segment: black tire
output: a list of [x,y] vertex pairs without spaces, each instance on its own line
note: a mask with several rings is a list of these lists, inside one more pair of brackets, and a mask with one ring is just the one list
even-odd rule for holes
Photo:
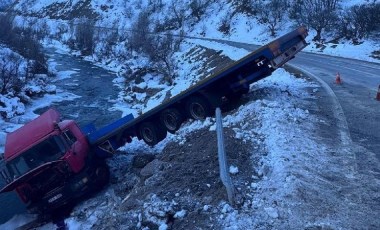
[[173,134],[179,129],[181,125],[184,120],[184,118],[181,112],[177,109],[173,108],[168,108],[170,109],[165,109],[160,115],[160,120],[161,122],[165,127],[169,133],[173,133]]
[[162,125],[158,123],[148,122],[143,122],[139,127],[138,131],[141,138],[142,139],[143,139],[145,143],[151,146],[153,146],[165,138],[167,134],[166,130]]
[[197,120],[202,120],[206,119],[207,116],[210,116],[211,112],[211,106],[209,102],[203,97],[197,96],[193,96],[189,98],[186,104],[186,110],[188,114],[189,117],[194,119]]

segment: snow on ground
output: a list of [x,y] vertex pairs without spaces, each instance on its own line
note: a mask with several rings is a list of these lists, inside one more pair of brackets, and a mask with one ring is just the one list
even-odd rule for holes
[[[313,176],[307,170],[314,169],[314,165],[325,164],[327,160],[319,157],[328,147],[316,142],[313,138],[313,123],[317,122],[316,118],[309,113],[307,109],[301,107],[296,103],[311,97],[305,92],[306,88],[315,86],[301,79],[295,78],[282,70],[278,70],[270,77],[254,85],[254,89],[273,86],[280,91],[289,92],[293,97],[264,99],[250,102],[239,109],[236,113],[226,116],[223,120],[224,126],[235,126],[239,123],[244,129],[235,128],[236,138],[240,138],[257,146],[262,144],[267,148],[259,168],[252,169],[252,175],[261,175],[264,179],[248,185],[251,189],[251,199],[243,208],[243,212],[238,212],[232,208],[226,208],[225,212],[221,213],[219,221],[227,229],[237,229],[257,227],[262,223],[267,221],[275,226],[279,226],[280,219],[288,216],[289,222],[300,223],[297,219],[299,200],[293,200],[292,194],[300,183],[304,183],[296,176],[302,175]],[[216,29],[221,18],[229,13],[225,10],[194,27],[188,35],[197,36],[204,32],[206,38],[226,39],[246,43],[264,44],[270,40],[263,26],[255,24],[251,19],[238,14],[233,20],[233,33],[229,36],[224,35]],[[195,121],[188,123],[175,135],[169,134],[166,139],[153,148],[148,147],[140,141],[135,140],[130,144],[122,148],[121,151],[133,152],[137,149],[149,152],[160,152],[168,142],[173,141],[183,144],[187,133],[206,127],[214,128],[214,119],[210,118],[203,122]],[[11,123],[0,121],[0,139],[5,140],[5,133],[15,129],[25,122],[37,116],[31,111],[39,107],[43,107],[54,101],[75,99],[75,95],[58,91],[56,95],[50,95],[36,101],[32,105],[27,107],[25,115],[14,119]],[[353,45],[348,42],[336,45],[328,45],[322,53],[377,62],[379,61],[368,57],[371,51],[380,48],[379,44],[367,41],[359,45]],[[215,42],[196,40],[196,44],[219,50],[232,59],[236,60],[245,55],[246,51],[221,45]],[[175,87],[168,88],[165,93],[170,91],[172,95],[176,95],[192,83],[191,66],[183,64],[180,68],[182,78],[178,81]],[[70,229],[90,229],[96,218],[85,220],[79,222],[74,216],[67,220]],[[142,106],[136,109],[146,111],[162,101],[164,92],[150,101],[146,106]],[[331,219],[320,218],[314,221],[321,226],[336,226]],[[132,112],[136,115],[136,110],[125,109],[127,105],[118,103],[114,106],[124,111],[124,115]],[[59,79],[63,79],[73,74],[75,70],[58,72]],[[255,119],[262,125],[258,127],[251,127],[248,119]],[[312,44],[305,49],[311,52],[321,52]],[[158,88],[162,87],[159,83],[152,81],[148,84]],[[287,25],[278,35],[282,35],[290,30]],[[40,229],[54,229],[54,225],[50,224]],[[253,133],[258,134],[262,138],[252,139]],[[114,22],[115,18],[109,18],[103,22]],[[54,68],[54,59],[48,64]],[[308,38],[309,42],[313,36],[312,32]],[[109,68],[117,71],[117,66]],[[239,171],[232,167],[232,172]],[[57,26],[51,22],[51,27]],[[252,152],[258,151],[253,147]],[[66,48],[61,52],[67,52]],[[101,4],[101,1],[95,3]]]
[[[18,5],[18,7],[16,7],[16,10],[24,11],[26,9],[32,11],[39,11],[39,10],[47,5],[51,4],[51,1],[49,0],[41,0],[43,1],[38,1],[33,4],[34,5],[27,4],[27,2],[26,2],[23,4]],[[55,2],[60,3],[66,2],[63,0],[55,0]]]
[[[198,23],[190,25],[185,24],[183,29],[187,36],[191,36],[207,38],[220,39],[252,44],[262,45],[275,38],[269,36],[268,30],[266,26],[258,23],[256,18],[239,13],[234,14],[231,19],[230,26],[230,34],[225,34],[218,30],[223,20],[231,18],[233,8],[230,3],[220,1],[210,5],[203,19]],[[146,3],[140,1],[128,3],[120,0],[113,1],[111,6],[103,0],[91,1],[91,5],[94,11],[101,16],[96,25],[108,28],[117,28],[121,31],[129,30],[132,24],[136,19],[139,12],[146,7]],[[352,42],[343,40],[337,45],[328,43],[326,48],[318,48],[311,42],[316,32],[311,29],[310,34],[307,40],[311,45],[306,48],[305,51],[357,59],[375,62],[380,62],[380,60],[370,57],[372,51],[376,50],[380,50],[380,42],[371,40],[363,40],[363,43],[355,46]],[[52,34],[59,34],[61,41],[68,41],[70,37],[70,32],[61,34],[60,27],[68,27],[67,23],[61,20],[49,19],[44,19],[50,29]],[[285,19],[276,35],[279,36],[284,34],[295,28],[293,22]],[[347,8],[354,5],[371,3],[371,1],[350,0],[342,2],[342,7]],[[50,5],[46,0],[33,5],[28,11],[37,12],[41,10],[43,6]],[[113,52],[122,53],[125,44],[121,43],[113,47]],[[165,15],[157,13],[151,16],[155,20],[164,20]],[[67,10],[74,6],[78,1],[66,3]],[[22,25],[26,19],[18,16],[16,21]],[[112,68],[116,68],[119,63],[115,60],[111,60],[115,64]],[[323,34],[327,41],[332,39],[329,35]],[[24,5],[31,4],[27,1],[22,2],[19,7]],[[32,20],[33,27],[40,25]],[[97,44],[98,48],[102,47],[102,44]],[[166,4],[173,0],[166,0]],[[179,30],[173,32],[179,34]],[[185,13],[190,14],[187,10]]]
[[[280,216],[292,218],[289,207],[294,204],[288,201],[287,197],[294,192],[294,185],[293,183],[296,179],[295,175],[303,174],[304,167],[310,167],[311,162],[302,162],[301,156],[307,152],[309,154],[317,154],[321,146],[314,142],[312,138],[313,123],[316,123],[316,118],[310,115],[308,110],[298,103],[306,99],[311,97],[305,90],[309,87],[314,87],[316,86],[302,79],[296,79],[291,75],[282,70],[278,70],[270,77],[259,82],[254,88],[272,88],[275,84],[275,89],[281,92],[287,92],[292,96],[288,97],[280,95],[268,99],[264,99],[250,102],[240,108],[238,114],[233,114],[226,117],[224,124],[230,125],[245,122],[241,125],[248,128],[243,130],[236,129],[236,137],[245,139],[246,141],[253,142],[253,146],[264,144],[266,153],[262,153],[261,167],[252,170],[252,176],[257,175],[263,179],[251,184],[246,185],[251,187],[251,195],[252,199],[246,203],[242,212],[232,211],[220,217],[220,222],[224,225],[226,229],[252,229],[256,228],[265,222],[272,223]],[[260,127],[252,127],[251,121],[246,118],[251,117],[258,120]],[[251,139],[252,133],[257,133],[262,138],[256,139]],[[293,219],[293,226],[298,221]],[[251,152],[255,152],[254,148]]]
[[[284,98],[278,97],[252,101],[238,109],[236,113],[228,115],[223,119],[224,126],[233,127],[238,125],[243,128],[235,128],[236,137],[253,143],[253,153],[257,150],[257,146],[263,145],[266,149],[261,163],[261,167],[252,169],[252,177],[258,181],[246,185],[251,189],[251,198],[239,212],[231,207],[226,206],[225,211],[220,214],[219,222],[227,229],[237,229],[257,227],[265,221],[275,225],[282,221],[284,217],[288,217],[290,221],[301,224],[296,215],[297,209],[293,209],[292,205],[297,205],[300,200],[286,200],[294,191],[298,182],[297,175],[304,174],[311,177],[312,174],[305,172],[305,168],[310,168],[315,162],[308,157],[318,155],[327,148],[316,143],[311,136],[313,132],[313,123],[317,121],[314,116],[310,115],[307,109],[301,108],[298,103],[310,97],[305,89],[316,86],[301,79],[297,79],[280,69],[275,72],[272,76],[254,85],[253,89],[272,87],[281,92],[287,92],[292,96]],[[176,135],[169,134],[167,138],[153,148],[148,147],[142,142],[135,139],[132,142],[119,150],[129,152],[139,151],[155,153],[160,152],[169,142],[175,141],[183,145],[187,134],[205,127],[215,130],[214,119],[209,118],[204,121],[192,121],[183,126]],[[214,42],[198,40],[194,43],[218,50],[223,50],[223,54],[236,61],[249,52],[228,47]],[[70,229],[89,229],[97,221],[95,217],[88,220],[79,220],[75,216],[68,218],[67,223]],[[191,83],[192,77],[177,80],[177,86],[182,88],[168,88],[174,95],[184,89]],[[35,103],[37,107],[42,103],[49,103],[49,100],[60,100],[72,98],[76,95],[68,95],[64,96],[63,92],[59,92],[57,98],[50,96]],[[184,64],[181,68],[181,76],[187,76],[191,71],[191,66]],[[146,108],[152,107],[161,102],[161,97],[151,99]],[[58,73],[63,79],[76,71],[70,70]],[[258,127],[251,127],[250,119],[254,119],[262,125]],[[153,87],[163,88],[158,82],[147,80]],[[54,229],[53,224],[48,224],[40,229]],[[115,107],[120,106],[119,110],[125,110],[125,104],[116,104]],[[239,170],[232,166],[231,171],[236,174]],[[320,219],[318,223],[329,223],[328,220]],[[258,180],[255,175],[263,176],[264,180]],[[260,138],[252,139],[253,134],[258,134]],[[85,202],[84,206],[80,206],[76,209],[80,210],[87,206]],[[105,215],[101,209],[97,215]],[[318,159],[323,163],[326,159]],[[54,61],[50,61],[51,65],[54,66]],[[299,165],[294,165],[295,160]],[[34,107],[28,111],[33,111]],[[90,212],[86,215],[91,216]],[[132,111],[124,111],[128,113]]]
[[221,54],[228,56],[230,59],[236,61],[250,53],[245,49],[238,48],[226,45],[218,42],[212,41],[203,40],[197,39],[193,39],[195,40],[191,40],[192,43],[200,45],[211,49],[220,51],[222,52]]
[[[363,41],[360,45],[355,45],[348,41],[337,44],[326,44],[326,46],[323,50],[319,49],[312,43],[304,49],[307,51],[315,53],[324,54],[341,57],[361,60],[380,63],[380,60],[371,57],[371,53],[375,50],[379,50],[380,46],[379,42],[371,41]],[[313,37],[312,32],[309,38]]]
[[[268,29],[262,24],[258,23],[256,19],[243,14],[237,14],[232,17],[230,25],[231,25],[230,34],[226,35],[218,30],[222,19],[229,13],[226,9],[229,7],[222,8],[217,4],[213,4],[214,8],[210,12],[220,12],[217,14],[211,14],[201,22],[190,29],[187,35],[190,36],[201,37],[215,39],[221,39],[238,42],[251,44],[264,45],[275,38],[269,36]],[[303,50],[306,51],[316,53],[350,58],[380,63],[380,60],[370,57],[371,53],[376,50],[380,50],[380,44],[378,41],[368,40],[363,40],[362,44],[356,45],[349,41],[340,41],[339,44],[326,43],[326,48],[318,48],[312,40],[315,35],[315,31],[309,29],[309,35],[306,39],[306,41],[311,44]],[[288,22],[284,22],[276,36],[280,36],[289,32],[291,30],[296,28],[290,21]],[[344,7],[348,7],[359,4],[364,4],[369,3],[358,0],[352,0],[350,1],[345,1],[343,5]],[[325,40],[330,40],[327,36]]]

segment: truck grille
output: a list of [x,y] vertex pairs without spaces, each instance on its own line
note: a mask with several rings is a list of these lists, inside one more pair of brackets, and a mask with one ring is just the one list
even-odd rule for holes
[[60,193],[63,193],[64,187],[62,186],[63,187],[58,187],[52,190],[45,194],[46,195],[42,198],[45,199],[49,199],[54,196]]

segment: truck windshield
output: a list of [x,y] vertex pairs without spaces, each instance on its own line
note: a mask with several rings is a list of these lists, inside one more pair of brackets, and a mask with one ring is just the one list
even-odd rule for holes
[[10,175],[13,179],[18,177],[35,168],[45,163],[57,160],[64,155],[65,151],[65,146],[63,141],[60,136],[52,136],[47,139],[29,149],[21,154],[16,158],[12,160],[7,163],[7,167]]

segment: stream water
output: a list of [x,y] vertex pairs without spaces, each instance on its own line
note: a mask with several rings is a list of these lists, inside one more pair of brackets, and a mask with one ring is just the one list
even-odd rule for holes
[[[49,49],[50,59],[57,63],[56,67],[57,71],[74,71],[70,78],[68,78],[54,82],[58,89],[80,96],[72,101],[64,101],[53,103],[48,107],[50,108],[54,108],[59,111],[64,119],[71,119],[76,120],[79,125],[82,126],[92,122],[98,127],[103,126],[121,117],[122,113],[112,108],[117,97],[119,91],[118,87],[113,84],[112,80],[116,77],[115,73],[106,70],[80,58],[71,56],[66,54],[57,53],[53,50]],[[36,110],[36,113],[41,113],[47,110],[48,108],[43,108]]]
[[[34,112],[41,114],[49,108],[56,108],[61,114],[63,119],[73,119],[82,127],[89,123],[93,123],[99,128],[121,117],[122,113],[112,108],[117,97],[119,91],[118,87],[113,84],[112,80],[116,77],[114,73],[106,70],[80,58],[57,52],[49,47],[46,51],[51,61],[56,62],[56,71],[68,71],[72,72],[71,77],[59,80],[52,83],[57,86],[57,92],[67,91],[79,96],[73,100],[69,101],[54,102],[48,107],[39,109]],[[10,193],[0,194],[0,224],[5,222],[17,213],[25,213],[26,209],[14,192]],[[0,179],[0,187],[5,183]]]

